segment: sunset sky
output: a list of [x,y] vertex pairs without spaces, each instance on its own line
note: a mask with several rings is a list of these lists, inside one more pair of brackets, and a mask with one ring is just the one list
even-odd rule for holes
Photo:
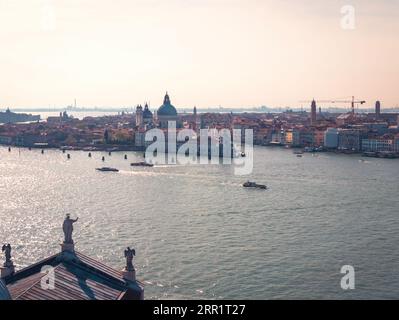
[[[176,107],[247,107],[264,105],[274,107],[297,106],[299,100],[344,98],[353,95],[368,102],[371,107],[378,98],[385,108],[399,106],[399,1],[393,0],[324,1],[314,0],[0,0],[0,109],[7,107],[61,107],[72,104],[75,97],[81,106],[132,106],[149,100],[153,108],[161,105],[164,93],[168,90]],[[356,29],[348,30],[341,28],[341,7],[348,4],[355,6]]]

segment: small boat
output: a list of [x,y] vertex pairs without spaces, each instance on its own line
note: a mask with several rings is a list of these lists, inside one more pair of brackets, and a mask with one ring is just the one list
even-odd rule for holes
[[150,163],[144,162],[145,161],[141,162],[131,163],[131,166],[140,166],[149,167],[153,167],[154,165]]
[[100,168],[96,168],[97,171],[108,172],[119,172],[119,170],[115,168],[107,167],[104,167]]
[[258,184],[254,182],[253,182],[248,181],[243,184],[243,187],[248,188],[254,188],[263,189],[267,189],[267,186],[266,185]]
[[302,154],[296,154],[296,157],[300,157],[298,158],[302,157]]

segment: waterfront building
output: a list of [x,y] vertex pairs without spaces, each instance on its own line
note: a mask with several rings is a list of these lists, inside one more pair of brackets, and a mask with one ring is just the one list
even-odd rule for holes
[[284,132],[280,130],[277,130],[273,132],[272,131],[270,144],[275,145],[284,145],[285,143],[285,134]]
[[15,138],[15,136],[7,135],[2,134],[1,136],[0,134],[0,144],[3,144],[8,145],[12,143]]
[[285,142],[287,145],[291,145],[292,146],[294,138],[294,134],[292,129],[287,129],[285,132]]
[[138,147],[145,147],[147,145],[145,141],[145,135],[146,131],[142,128],[136,131],[134,135],[135,146]]
[[285,135],[285,143],[290,146],[295,147],[299,147],[300,145],[300,137],[299,130],[295,128],[291,129],[286,130]]
[[[273,137],[272,129],[269,127],[258,127],[254,132],[254,143],[260,145],[266,145],[270,143],[272,141]],[[285,133],[283,133],[282,132],[284,141],[285,141]]]
[[352,129],[340,129],[338,132],[338,149],[341,150],[345,150],[355,152],[357,152],[361,150],[360,134],[360,130]]
[[324,146],[329,149],[334,149],[338,148],[338,129],[336,128],[329,128],[325,131],[324,136]]
[[392,139],[387,139],[378,138],[374,139],[362,139],[362,151],[367,152],[384,152],[395,151],[394,144],[394,140]]
[[299,146],[304,147],[309,147],[314,146],[314,134],[313,130],[305,129],[305,128],[299,131]]
[[325,132],[325,130],[316,129],[315,131],[314,129],[314,146],[319,147],[320,147],[324,146]]
[[287,129],[285,132],[285,144],[289,145],[293,147],[307,147],[314,146],[314,131],[304,127],[299,128]]

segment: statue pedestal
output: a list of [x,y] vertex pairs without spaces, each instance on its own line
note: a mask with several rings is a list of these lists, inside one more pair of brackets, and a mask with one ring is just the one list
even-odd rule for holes
[[15,265],[11,264],[10,265],[2,267],[0,267],[0,278],[4,278],[13,274],[14,274],[15,270],[14,266]]
[[74,252],[74,243],[64,243],[60,244],[61,246],[61,251],[63,252],[67,251],[70,252]]
[[134,281],[136,280],[136,275],[135,270],[129,271],[125,269],[123,271],[122,269],[123,277],[125,280]]

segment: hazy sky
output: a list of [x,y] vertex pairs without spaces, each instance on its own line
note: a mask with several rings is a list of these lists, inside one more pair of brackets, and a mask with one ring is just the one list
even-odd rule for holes
[[[178,107],[203,107],[220,106],[229,107],[298,105],[298,100],[319,99],[336,99],[353,95],[368,101],[368,106],[381,99],[384,107],[399,106],[399,0],[321,1],[317,0],[0,0],[0,107],[67,106],[76,97],[79,106],[132,106],[148,100],[152,107],[158,107],[162,102],[165,91],[169,91],[173,104]],[[348,4],[355,6],[356,28],[350,31],[341,27],[341,7]]]

